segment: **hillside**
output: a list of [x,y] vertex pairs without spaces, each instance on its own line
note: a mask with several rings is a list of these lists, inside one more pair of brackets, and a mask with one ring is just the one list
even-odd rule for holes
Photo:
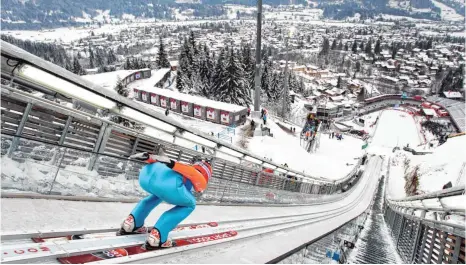
[[[464,146],[466,143],[466,136],[461,136],[448,139],[447,142],[435,149],[431,150],[434,153],[425,155],[415,156],[402,150],[396,151],[391,160],[392,162],[390,171],[389,188],[389,194],[392,199],[398,199],[410,195],[427,193],[442,190],[443,186],[450,182],[453,187],[463,185],[465,180],[465,170],[466,160],[464,157]],[[408,179],[417,183],[409,188],[410,192],[406,191]]]
[[[226,18],[228,15],[228,10],[224,8],[224,4],[238,4],[254,6],[256,2],[241,0],[204,0],[200,1],[172,0],[115,0],[109,1],[97,0],[2,0],[1,19],[1,25],[2,29],[13,30],[36,30],[40,29],[73,26],[81,26],[90,23],[119,23],[125,20],[140,19],[152,20],[155,19],[165,19],[172,20],[184,18],[184,14],[188,14],[195,18],[222,17]],[[264,5],[274,5],[283,4],[280,0],[263,0]],[[294,4],[304,4],[305,0],[295,0]]]
[[332,1],[325,1],[321,0],[318,7],[324,9],[324,17],[332,19],[344,19],[353,17],[358,14],[361,19],[373,18],[382,14],[396,16],[410,17],[419,19],[440,20],[441,9],[435,5],[431,0],[354,0]]

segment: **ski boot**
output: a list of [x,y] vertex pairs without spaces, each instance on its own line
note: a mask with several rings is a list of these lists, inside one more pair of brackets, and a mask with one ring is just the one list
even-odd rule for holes
[[148,236],[146,241],[142,248],[148,251],[163,248],[168,248],[173,247],[176,245],[175,244],[172,240],[168,239],[164,242],[165,243],[160,242],[160,234],[158,230],[159,229],[154,228]]
[[143,225],[144,226],[139,227],[135,227],[135,224],[134,217],[131,213],[125,220],[122,224],[120,229],[117,231],[116,235],[118,236],[136,234],[144,234],[148,233],[148,228]]

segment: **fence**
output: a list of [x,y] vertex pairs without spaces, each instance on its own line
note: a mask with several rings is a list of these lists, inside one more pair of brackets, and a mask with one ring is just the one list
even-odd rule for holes
[[425,219],[399,212],[388,206],[385,211],[384,217],[387,224],[391,230],[391,234],[396,244],[397,251],[406,263],[424,263],[422,264],[433,263],[465,264],[465,234],[464,227],[465,226]]
[[231,126],[230,126],[218,133],[217,134],[217,138],[221,140],[228,141],[226,142],[232,143],[232,141],[233,137],[230,135],[235,135],[235,127]]
[[7,95],[11,92],[14,97],[18,95],[17,91],[11,90],[16,88],[22,91],[27,91],[26,95],[44,98],[57,103],[61,107],[65,106],[75,111],[79,107],[80,112],[86,111],[91,113],[93,118],[113,116],[130,126],[136,122],[137,127],[146,126],[146,130],[139,132],[132,132],[136,135],[147,135],[151,138],[162,139],[168,144],[174,144],[192,148],[197,144],[212,152],[210,156],[229,160],[240,165],[245,161],[252,162],[258,166],[262,166],[306,180],[327,185],[332,184],[332,181],[314,177],[303,172],[289,168],[272,161],[268,161],[261,157],[224,141],[219,141],[214,135],[210,135],[171,119],[134,101],[121,96],[114,92],[94,84],[53,64],[24,51],[17,47],[2,41],[2,59],[15,63],[5,65],[2,70],[2,94]]
[[[14,89],[4,90],[2,85],[2,99],[1,149],[3,170],[2,179],[3,189],[25,190],[42,194],[85,195],[104,197],[141,197],[144,193],[135,182],[142,164],[136,161],[128,160],[128,156],[137,152],[154,151],[163,146],[170,158],[187,162],[195,156],[209,156],[200,152],[158,139],[91,115]],[[237,164],[217,157],[213,161],[214,177],[202,199],[207,200],[288,203],[303,203],[315,201],[318,195],[336,193],[338,186],[321,182],[296,182],[279,175],[274,175],[261,172],[261,166],[254,163]]]
[[[444,216],[451,213],[460,212],[464,217],[464,187],[453,188],[419,196],[410,197],[400,200],[393,201],[387,199],[384,214],[385,220],[390,230],[398,252],[405,263],[430,263],[465,264],[465,231],[464,224],[461,225],[444,221],[439,221],[439,216]],[[428,211],[433,213],[433,219],[427,219],[426,214]]]

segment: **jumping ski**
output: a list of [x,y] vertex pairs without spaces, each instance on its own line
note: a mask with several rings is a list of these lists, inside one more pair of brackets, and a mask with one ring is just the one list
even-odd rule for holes
[[[132,246],[124,248],[115,249],[75,256],[60,258],[57,259],[63,264],[79,264],[97,261],[128,256],[147,252],[156,251],[163,248],[148,251],[139,245],[137,246]],[[237,231],[225,231],[227,232],[216,233],[208,235],[197,236],[178,239],[173,240],[176,247],[184,246],[194,244],[207,242],[229,238],[233,237],[237,235]]]

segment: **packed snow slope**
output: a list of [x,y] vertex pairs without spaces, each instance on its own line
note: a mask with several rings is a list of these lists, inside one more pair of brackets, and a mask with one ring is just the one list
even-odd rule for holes
[[320,146],[315,153],[308,153],[300,145],[299,132],[302,128],[296,128],[296,136],[291,135],[283,130],[276,124],[274,119],[270,118],[267,124],[273,134],[273,137],[265,136],[255,136],[249,140],[248,149],[256,154],[272,160],[273,161],[282,164],[286,163],[290,167],[304,172],[313,176],[329,179],[340,179],[346,176],[354,168],[358,158],[362,156],[361,146],[362,140],[349,136],[345,136],[343,140],[329,139],[329,134],[322,134],[320,138]]
[[[466,136],[462,136],[451,138],[444,144],[434,149],[429,149],[434,153],[423,155],[414,155],[409,152],[403,150],[403,147],[409,144],[409,147],[415,148],[422,143],[419,123],[412,116],[400,109],[387,109],[380,112],[379,119],[373,130],[375,130],[374,136],[372,140],[369,144],[368,153],[384,155],[391,159],[388,184],[388,196],[392,199],[400,199],[406,197],[405,186],[405,178],[406,172],[411,172],[418,166],[419,185],[418,188],[419,193],[426,193],[441,190],[444,185],[451,181],[453,186],[464,185],[464,180],[466,160],[464,156],[464,146],[466,146]],[[399,147],[401,150],[392,151],[394,147]]]
[[[397,158],[398,152],[394,154],[392,151],[394,147],[400,147],[401,149],[408,144],[412,147],[416,147],[420,144],[421,140],[414,118],[400,108],[401,109],[388,109],[381,111],[376,114],[370,114],[371,119],[369,123],[374,125],[370,128],[373,132],[373,137],[366,152],[373,154],[385,155],[387,158],[391,158],[390,174],[388,184],[388,192],[390,197],[402,198],[406,196],[404,188],[405,182],[404,178],[403,159]],[[380,117],[375,125],[374,123],[376,117]]]
[[393,148],[397,146],[401,148],[409,144],[410,147],[417,147],[421,142],[421,138],[415,122],[412,116],[402,110],[390,109],[382,112],[376,125],[374,137],[369,145],[368,152],[379,153],[384,153],[388,152],[391,153]]

